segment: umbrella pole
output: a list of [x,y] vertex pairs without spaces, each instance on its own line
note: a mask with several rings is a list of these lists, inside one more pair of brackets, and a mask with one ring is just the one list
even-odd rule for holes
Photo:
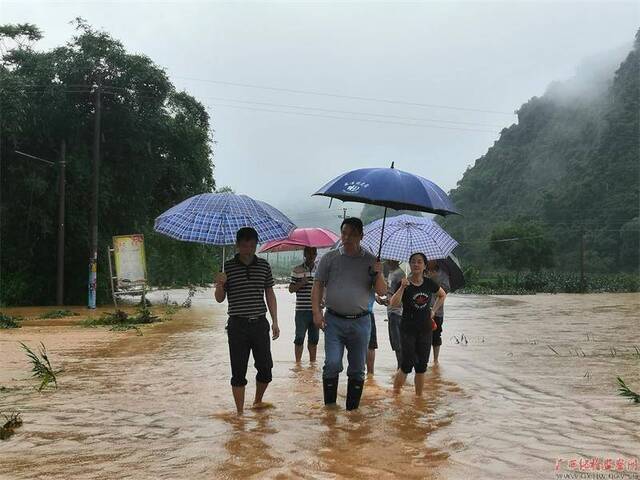
[[224,244],[222,247],[222,271],[224,274],[224,267],[226,255],[226,247]]
[[386,221],[387,211],[387,207],[385,207],[384,211],[382,227],[381,234],[380,243],[378,252],[377,256],[377,260],[380,261],[381,252],[383,241],[384,232]]

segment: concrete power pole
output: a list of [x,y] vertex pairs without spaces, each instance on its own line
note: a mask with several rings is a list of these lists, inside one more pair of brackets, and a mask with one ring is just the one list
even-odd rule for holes
[[88,308],[92,309],[96,309],[97,275],[98,233],[98,198],[100,150],[101,122],[101,85],[99,80],[98,82],[94,102],[95,106],[92,172],[92,199],[90,223],[90,233],[91,237],[90,244],[89,267],[88,302]]

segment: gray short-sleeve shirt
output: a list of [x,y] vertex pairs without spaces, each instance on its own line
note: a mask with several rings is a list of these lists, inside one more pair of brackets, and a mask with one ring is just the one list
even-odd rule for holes
[[[400,267],[389,273],[387,282],[388,286],[388,291],[387,298],[390,299],[393,294],[398,290],[401,284],[402,279],[407,277],[405,273]],[[402,303],[398,306],[393,306],[389,305],[387,308],[387,313],[390,314],[402,315]]]
[[372,287],[374,282],[373,267],[376,261],[376,257],[363,249],[355,256],[348,256],[342,247],[341,248],[327,252],[321,259],[316,272],[315,280],[323,283],[326,289],[325,298],[326,307],[338,313],[345,315],[355,315],[367,311]]

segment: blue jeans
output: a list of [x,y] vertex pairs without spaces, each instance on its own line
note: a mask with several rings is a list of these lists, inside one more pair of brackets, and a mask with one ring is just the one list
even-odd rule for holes
[[342,361],[345,347],[346,347],[348,363],[347,374],[350,379],[363,381],[365,377],[365,366],[368,347],[371,331],[371,319],[369,314],[357,319],[342,319],[325,311],[325,320],[326,324],[324,332],[325,338],[325,361],[323,369],[323,378],[336,378],[343,369]]
[[319,340],[319,330],[313,322],[313,314],[311,310],[307,311],[296,311],[295,316],[295,333],[294,344],[303,346],[305,334],[308,334],[308,345],[317,345]]

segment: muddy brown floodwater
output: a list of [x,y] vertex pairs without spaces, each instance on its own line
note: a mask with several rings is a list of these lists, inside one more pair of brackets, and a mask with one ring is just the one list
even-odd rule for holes
[[[622,478],[640,478],[640,468],[633,470],[633,459],[640,457],[640,407],[617,395],[616,376],[621,376],[633,388],[640,391],[640,359],[633,346],[640,348],[640,297],[636,294],[497,296],[450,296],[447,301],[440,367],[427,370],[424,399],[416,399],[409,384],[398,398],[390,393],[395,359],[389,345],[384,309],[377,309],[379,347],[375,376],[367,380],[360,410],[347,413],[343,408],[347,380],[342,376],[338,410],[324,409],[321,388],[322,335],[318,365],[309,365],[306,355],[300,368],[293,363],[293,296],[278,289],[281,338],[273,343],[274,379],[265,397],[275,408],[248,412],[243,420],[235,418],[229,383],[230,372],[225,331],[225,307],[214,303],[211,290],[197,292],[192,309],[178,311],[170,321],[142,328],[143,335],[77,327],[74,319],[25,321],[22,329],[0,330],[0,405],[0,412],[20,411],[24,423],[9,440],[0,441],[0,479],[153,479],[282,478],[331,479],[336,478],[555,479],[557,471],[580,472],[572,462],[594,457],[626,460]],[[35,391],[20,340],[33,347],[43,340],[55,367],[63,367],[57,390]],[[8,309],[25,317],[38,315],[45,309]],[[250,365],[248,399],[253,394],[254,374]],[[176,301],[185,297],[185,292],[171,292]]]

